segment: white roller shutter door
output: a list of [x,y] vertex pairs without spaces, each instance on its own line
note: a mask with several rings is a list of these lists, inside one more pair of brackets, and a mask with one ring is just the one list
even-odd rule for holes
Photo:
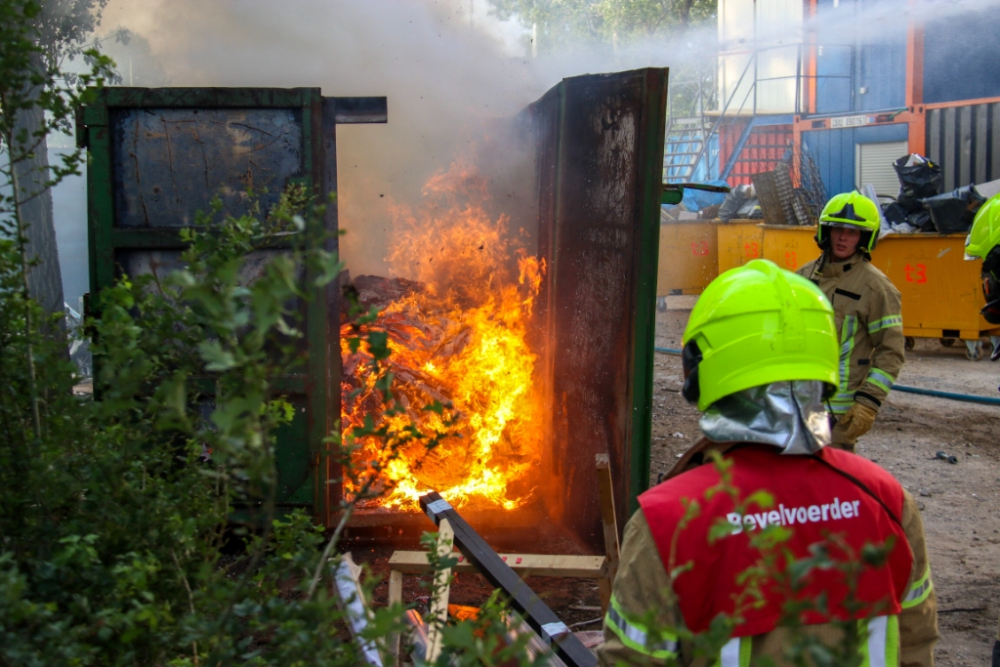
[[900,157],[908,153],[908,145],[906,141],[856,144],[855,179],[858,188],[862,188],[868,184],[872,184],[877,194],[895,197],[899,190],[899,183],[893,167],[893,162]]

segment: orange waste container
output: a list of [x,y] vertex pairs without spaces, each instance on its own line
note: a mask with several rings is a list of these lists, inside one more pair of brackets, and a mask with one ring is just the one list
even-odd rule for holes
[[810,261],[819,257],[820,251],[815,241],[815,228],[810,226],[789,226],[764,224],[763,229],[762,258],[772,261],[780,267],[794,272],[800,267]]

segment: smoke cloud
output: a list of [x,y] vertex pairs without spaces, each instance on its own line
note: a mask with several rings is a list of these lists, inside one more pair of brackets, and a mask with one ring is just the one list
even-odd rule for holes
[[[518,26],[504,25],[487,15],[485,0],[472,3],[460,0],[299,0],[282,4],[267,0],[232,0],[206,3],[195,0],[113,0],[104,15],[103,29],[124,25],[144,37],[173,86],[319,86],[326,96],[388,96],[388,125],[338,126],[339,188],[343,254],[352,273],[382,273],[390,202],[417,202],[423,183],[458,157],[469,155],[499,119],[511,118],[564,77],[638,66],[665,65],[667,48],[659,44],[659,58],[642,51],[616,53],[594,49],[530,59]],[[499,165],[505,163],[504,155],[482,156],[478,157]]]
[[[391,202],[415,204],[426,181],[457,158],[475,153],[499,172],[512,169],[501,140],[483,141],[497,126],[496,119],[510,119],[564,77],[650,66],[670,66],[672,86],[695,70],[714,67],[720,31],[714,23],[669,37],[635,41],[616,47],[582,44],[555,52],[538,43],[533,58],[526,28],[490,17],[486,0],[295,0],[278,4],[272,0],[113,0],[105,12],[102,30],[124,25],[143,37],[172,86],[319,86],[327,96],[388,96],[389,124],[338,127],[339,188],[343,254],[352,273],[383,273]],[[806,21],[778,10],[756,25],[758,45],[801,42],[803,33],[815,29],[822,39],[842,34],[846,43],[860,37],[905,34],[907,18],[931,22],[996,7],[998,0],[921,1],[888,0],[860,5],[852,0],[835,0],[835,6]],[[724,48],[753,48],[752,43],[727,43]],[[500,153],[484,155],[483,144]]]

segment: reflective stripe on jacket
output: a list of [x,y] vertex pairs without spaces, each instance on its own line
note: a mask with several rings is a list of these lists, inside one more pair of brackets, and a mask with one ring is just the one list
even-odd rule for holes
[[903,365],[905,339],[902,328],[901,299],[899,291],[883,273],[873,266],[859,253],[847,262],[833,263],[826,260],[820,270],[820,260],[809,262],[796,272],[816,283],[833,305],[841,343],[840,358],[840,385],[836,394],[830,401],[830,407],[835,414],[845,413],[854,401],[856,391],[871,407],[879,408],[891,389]]
[[[731,638],[715,656],[695,656],[695,646],[678,629],[686,628],[675,590],[643,511],[639,509],[626,525],[619,570],[613,588],[613,602],[604,623],[605,643],[597,648],[600,665],[676,664],[686,667],[707,667],[718,664],[742,667],[761,657],[771,658],[778,667],[794,664],[787,655],[788,648],[806,636],[832,646],[844,639],[843,630],[834,624],[818,623],[795,629],[779,625],[769,632],[741,638]],[[904,491],[901,522],[906,540],[913,557],[909,580],[900,598],[898,615],[877,615],[857,622],[860,637],[865,638],[858,647],[865,666],[882,665],[912,667],[931,667],[933,662],[932,648],[937,639],[936,600],[930,575],[922,524],[916,502]],[[671,472],[671,476],[700,465],[711,448],[723,452],[734,445],[702,440],[692,448]],[[706,554],[714,546],[705,544]]]

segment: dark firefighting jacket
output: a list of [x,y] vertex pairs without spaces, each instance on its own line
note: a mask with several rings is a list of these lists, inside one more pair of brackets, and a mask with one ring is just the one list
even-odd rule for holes
[[840,342],[840,385],[836,394],[830,401],[831,412],[838,415],[846,412],[857,398],[878,410],[889,393],[903,365],[905,339],[902,328],[901,297],[898,290],[885,275],[858,253],[847,262],[833,263],[816,260],[803,265],[797,273],[815,282],[833,305]]

